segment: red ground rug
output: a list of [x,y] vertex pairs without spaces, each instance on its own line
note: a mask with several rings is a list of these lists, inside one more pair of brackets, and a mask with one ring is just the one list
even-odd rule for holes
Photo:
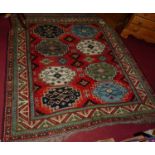
[[137,123],[153,122],[155,109],[155,99],[152,94],[152,91],[147,82],[144,78],[131,56],[120,40],[116,33],[101,19],[92,17],[87,18],[83,17],[54,18],[48,17],[36,17],[27,17],[27,23],[28,30],[23,29],[18,22],[16,18],[12,18],[13,27],[10,33],[7,66],[6,97],[3,141],[45,141],[59,139],[68,134],[103,126],[124,123]]

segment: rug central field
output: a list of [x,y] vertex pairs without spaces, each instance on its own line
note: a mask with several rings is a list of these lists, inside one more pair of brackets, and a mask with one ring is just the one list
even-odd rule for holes
[[3,141],[16,141],[37,140],[48,137],[54,137],[72,132],[76,132],[81,130],[110,124],[152,121],[155,108],[154,98],[151,94],[151,90],[147,83],[138,69],[134,61],[129,54],[126,48],[124,47],[114,31],[109,28],[103,20],[96,18],[75,17],[75,18],[68,17],[64,18],[40,17],[28,17],[26,22],[28,30],[23,29],[15,18],[12,19],[13,27],[10,32],[10,36],[7,65],[6,100]]

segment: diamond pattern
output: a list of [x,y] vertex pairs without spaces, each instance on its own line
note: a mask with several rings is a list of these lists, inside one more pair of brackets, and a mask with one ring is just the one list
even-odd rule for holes
[[77,67],[81,67],[83,64],[83,62],[76,60],[73,64],[72,62],[72,66]]
[[84,79],[82,79],[77,83],[80,85],[84,87],[90,84],[90,82]]

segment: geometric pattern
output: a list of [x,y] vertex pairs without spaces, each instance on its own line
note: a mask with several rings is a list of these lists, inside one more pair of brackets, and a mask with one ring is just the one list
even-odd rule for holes
[[87,100],[84,105],[85,106],[91,106],[97,104],[95,102],[91,100]]
[[111,82],[105,82],[100,84],[95,88],[93,92],[94,94],[95,95],[102,99],[103,100],[107,102],[120,102],[125,98],[123,97],[127,95],[128,91],[126,88],[119,83],[113,82],[109,81]]
[[60,88],[55,88],[51,90],[50,90],[42,97],[42,101],[44,105],[45,104],[49,106],[50,106],[56,110],[69,107],[73,106],[71,105],[76,103],[74,102],[80,97],[80,93],[76,91],[71,88],[67,87],[58,87]]
[[79,40],[80,39],[76,36],[72,34],[66,33],[64,33],[64,34],[59,37],[59,38],[63,43],[68,44],[74,44],[78,42]]
[[47,65],[51,63],[53,61],[47,58],[45,58],[40,61],[40,62],[44,64],[45,65]]
[[75,60],[79,58],[80,56],[81,55],[77,53],[73,53],[71,56],[71,58],[75,59]]
[[[55,138],[66,136],[73,131],[78,131],[82,129],[89,130],[91,128],[122,123],[144,123],[154,121],[155,105],[155,98],[150,87],[130,54],[114,31],[101,19],[90,17],[69,17],[65,18],[49,17],[27,17],[26,23],[30,28],[27,30],[23,29],[21,25],[17,22],[16,17],[12,16],[13,28],[10,32],[9,37],[9,45],[7,57],[6,96],[5,101],[3,141],[47,141],[49,137],[51,141],[57,140]],[[47,56],[36,51],[36,46],[45,39],[52,39],[65,44],[67,47],[67,52],[60,57],[54,56]],[[77,44],[88,39],[99,42],[104,48],[101,53],[95,54],[84,53],[82,50],[77,50]],[[87,38],[74,34],[75,41],[68,38],[66,42],[63,37],[68,35],[73,36],[72,28],[76,25],[86,25],[95,29],[97,31]],[[98,74],[97,79],[90,69]],[[93,66],[98,64],[97,69]],[[76,62],[75,66],[71,65]],[[85,58],[89,56],[89,60]],[[72,58],[73,53],[75,54]],[[92,58],[92,63],[90,58]],[[99,78],[104,76],[104,78]]]
[[86,57],[85,60],[86,62],[91,63],[95,60],[94,59],[93,57]]
[[76,39],[75,38],[71,36],[68,36],[63,39],[68,42],[72,42]]
[[86,72],[88,75],[89,76],[95,80],[98,81],[108,80],[112,80],[115,76],[116,74],[116,70],[114,66],[113,68],[113,66],[109,64],[104,62],[99,62],[101,63],[97,63],[91,64],[86,68]]
[[67,63],[67,59],[63,58],[60,58],[58,61],[59,63],[63,65]]
[[106,59],[106,57],[102,56],[100,56],[99,59],[101,61],[105,61]]
[[88,85],[89,85],[90,82],[84,79],[82,79],[77,83],[80,85],[84,87]]
[[74,34],[82,38],[84,38],[93,37],[97,32],[97,30],[91,26],[87,25],[75,25],[74,27],[73,25],[72,31]]
[[101,54],[103,51],[105,47],[105,45],[100,43],[100,42],[89,39],[82,41],[77,44],[77,49],[84,53],[85,54],[92,55]]
[[76,38],[75,38],[72,36],[66,35],[68,36],[64,37],[64,40],[71,43],[72,42],[74,42]]
[[54,25],[46,24],[44,25],[39,25],[39,26],[35,28],[34,32],[43,37],[48,38],[54,38],[58,36],[63,33],[63,30],[56,26]]
[[57,40],[44,40],[42,41],[38,44],[36,48],[37,48],[37,51],[45,56],[63,56],[66,52],[67,54],[67,49],[66,45],[65,45]]
[[73,64],[72,62],[72,66],[79,67],[81,67],[83,64],[81,61],[75,60]]
[[41,73],[39,75],[40,79],[43,81],[48,84],[55,85],[62,85],[66,84],[71,81],[76,74],[75,72],[68,68],[62,66],[60,67],[49,67],[41,71]]

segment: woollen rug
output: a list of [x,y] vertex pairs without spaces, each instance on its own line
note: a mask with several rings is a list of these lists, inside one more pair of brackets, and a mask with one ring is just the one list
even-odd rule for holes
[[12,18],[13,27],[10,32],[7,65],[6,100],[5,111],[4,130],[3,141],[10,141],[61,141],[65,137],[71,134],[76,133],[82,130],[86,131],[98,127],[109,125],[127,123],[143,123],[153,121],[154,113],[154,97],[151,89],[149,85],[138,68],[132,57],[115,32],[100,18],[87,18],[83,17],[65,18],[37,17],[28,17],[27,22],[28,30],[23,29],[18,22],[16,18]]

